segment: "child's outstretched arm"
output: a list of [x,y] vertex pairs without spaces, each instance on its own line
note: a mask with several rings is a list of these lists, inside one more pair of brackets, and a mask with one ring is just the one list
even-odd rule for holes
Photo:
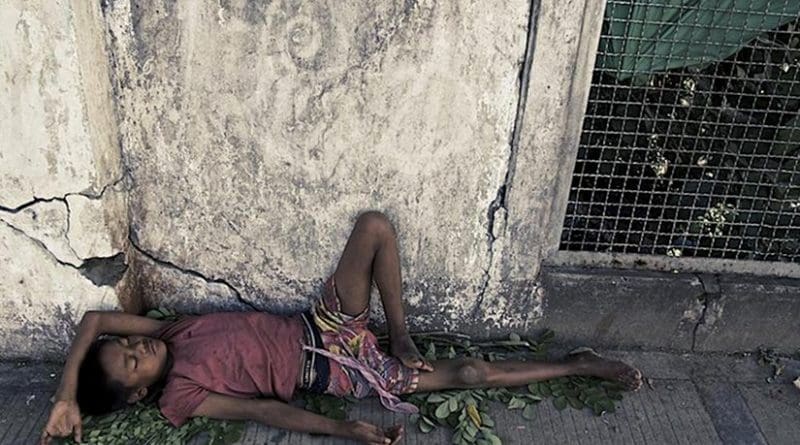
[[350,439],[372,445],[382,445],[398,443],[402,436],[402,426],[395,426],[386,430],[366,422],[356,421],[339,421],[301,409],[277,400],[267,399],[244,399],[212,393],[195,409],[193,416],[201,416],[229,420],[252,420],[270,426],[302,432],[333,435]]
[[55,404],[51,411],[50,417],[41,436],[40,444],[49,444],[52,437],[64,437],[73,434],[76,441],[81,442],[81,421],[80,412],[76,401],[78,374],[80,366],[89,348],[99,335],[105,334],[120,335],[150,335],[167,323],[144,317],[118,312],[89,311],[83,317],[79,325],[77,334],[71,345],[64,368],[59,386],[55,395]]

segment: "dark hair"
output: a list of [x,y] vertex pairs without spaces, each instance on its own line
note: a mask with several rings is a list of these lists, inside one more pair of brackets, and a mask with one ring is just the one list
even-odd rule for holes
[[[102,338],[95,341],[89,348],[79,369],[77,392],[77,401],[81,412],[90,415],[102,415],[128,406],[127,401],[134,388],[127,388],[120,382],[111,379],[100,363],[100,351],[104,345],[113,340],[112,338]],[[166,383],[166,376],[173,363],[172,356],[168,349],[166,366],[158,381],[149,387],[147,396],[141,402],[150,403],[155,401],[160,395]]]
[[79,369],[77,392],[77,401],[81,412],[91,415],[99,415],[108,413],[125,407],[131,391],[121,383],[110,378],[103,368],[100,362],[100,349],[112,339],[105,338],[95,341],[89,348]]

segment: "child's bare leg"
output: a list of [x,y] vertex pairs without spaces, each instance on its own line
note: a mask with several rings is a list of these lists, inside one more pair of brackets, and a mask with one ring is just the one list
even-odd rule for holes
[[356,315],[368,308],[371,283],[373,279],[378,287],[386,316],[390,339],[391,352],[407,366],[427,370],[432,369],[419,352],[407,332],[401,292],[402,281],[399,255],[395,231],[391,223],[386,216],[378,212],[365,212],[359,216],[339,261],[334,277],[343,312],[350,315]]
[[522,386],[532,382],[573,375],[592,376],[620,382],[628,389],[635,390],[641,386],[641,373],[636,369],[622,362],[604,359],[591,353],[580,353],[560,362],[523,361],[507,360],[491,362],[470,358],[434,361],[434,372],[420,374],[417,392],[426,392],[457,388],[477,388]]

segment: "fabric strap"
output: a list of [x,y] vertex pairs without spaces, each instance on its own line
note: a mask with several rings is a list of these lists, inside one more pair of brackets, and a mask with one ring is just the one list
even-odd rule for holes
[[351,357],[336,355],[324,349],[311,347],[304,344],[303,349],[309,351],[319,354],[357,371],[363,376],[378,395],[383,406],[389,410],[402,413],[413,414],[419,412],[418,408],[414,405],[410,403],[401,401],[396,395],[392,394],[385,389],[386,385],[382,376],[374,370],[363,363]]

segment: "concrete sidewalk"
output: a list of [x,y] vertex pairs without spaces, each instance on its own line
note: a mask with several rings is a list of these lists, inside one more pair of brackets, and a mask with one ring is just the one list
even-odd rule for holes
[[[790,381],[800,374],[800,362],[783,358],[784,374],[771,383],[766,380],[772,373],[770,368],[758,365],[754,356],[668,353],[647,351],[603,351],[607,356],[621,358],[639,366],[650,381],[636,394],[627,394],[616,413],[596,418],[588,411],[556,410],[549,401],[538,404],[536,418],[530,421],[524,420],[518,411],[510,412],[498,403],[493,412],[499,434],[505,444],[718,444],[800,444],[800,392]],[[58,365],[38,363],[1,363],[0,368],[0,444],[34,444],[49,413],[49,400],[57,383]],[[247,429],[241,444],[343,444],[347,441],[281,431],[252,424]],[[350,418],[358,418],[384,425],[407,422],[406,418],[383,410],[374,399],[351,407]],[[419,433],[414,425],[407,424],[406,444],[449,444],[449,433],[440,429],[428,435]]]

